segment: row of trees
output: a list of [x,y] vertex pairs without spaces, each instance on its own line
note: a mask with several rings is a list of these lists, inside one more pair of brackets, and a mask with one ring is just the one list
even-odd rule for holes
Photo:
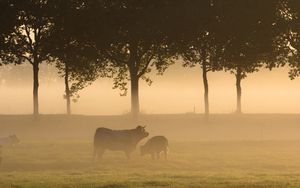
[[29,62],[33,69],[33,96],[34,116],[39,114],[38,96],[39,78],[39,65],[45,62],[54,63],[65,80],[65,95],[67,103],[67,112],[71,113],[70,103],[72,97],[77,97],[77,92],[90,84],[99,77],[111,77],[114,81],[114,88],[119,88],[125,96],[127,92],[127,83],[130,82],[131,96],[131,111],[135,118],[139,113],[139,80],[145,80],[148,84],[153,83],[147,74],[155,69],[160,75],[179,58],[184,60],[183,66],[190,67],[201,65],[204,88],[205,114],[209,115],[209,98],[208,71],[228,71],[235,75],[237,91],[237,112],[241,114],[241,81],[250,73],[257,71],[264,66],[270,68],[287,65],[291,67],[290,75],[292,79],[300,75],[299,53],[300,43],[299,23],[300,4],[299,0],[202,0],[106,0],[28,0],[24,1],[14,0],[0,0],[0,54],[2,64],[14,63],[18,64]]

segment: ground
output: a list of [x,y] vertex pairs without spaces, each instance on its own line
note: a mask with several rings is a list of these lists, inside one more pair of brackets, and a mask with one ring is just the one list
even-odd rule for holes
[[[170,138],[170,148],[168,160],[151,160],[150,156],[140,157],[138,150],[133,153],[131,160],[127,160],[123,153],[117,152],[107,152],[102,160],[95,163],[92,159],[92,136],[97,123],[105,122],[110,127],[120,128],[119,122],[123,122],[125,127],[130,127],[129,121],[122,119],[127,117],[80,117],[50,116],[42,117],[37,123],[29,124],[34,121],[29,116],[17,117],[5,116],[0,118],[0,134],[12,132],[18,134],[22,142],[14,147],[6,147],[2,150],[3,162],[0,168],[0,187],[63,187],[93,187],[97,188],[108,187],[199,187],[207,188],[248,187],[268,188],[273,187],[300,187],[300,138],[297,125],[300,121],[297,115],[283,116],[276,115],[267,117],[263,116],[225,117],[214,116],[209,120],[204,120],[199,116],[185,116],[146,117],[142,120],[148,123],[148,129],[152,136],[161,132]],[[207,134],[201,132],[197,140],[196,131],[203,131]],[[186,123],[179,127],[179,122]],[[161,126],[158,122],[163,122]]]

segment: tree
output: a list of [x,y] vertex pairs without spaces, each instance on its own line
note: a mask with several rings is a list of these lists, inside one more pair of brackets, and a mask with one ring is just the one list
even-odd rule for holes
[[276,23],[276,13],[277,2],[272,0],[260,1],[259,0],[253,1],[249,0],[243,1],[237,1],[233,0],[225,1],[220,1],[216,3],[222,10],[220,15],[221,27],[219,30],[224,36],[223,40],[225,45],[223,55],[223,63],[226,70],[228,70],[235,75],[236,79],[237,99],[237,114],[242,112],[241,98],[242,94],[241,81],[246,78],[247,74],[255,72],[267,61],[271,61],[273,57],[274,46],[273,45],[274,34]]
[[44,50],[47,40],[51,33],[52,21],[48,14],[49,12],[48,5],[49,1],[45,0],[39,0],[17,1],[17,0],[12,2],[17,10],[17,24],[14,28],[13,32],[8,36],[8,48],[5,52],[8,57],[13,57],[17,62],[21,63],[27,61],[32,65],[33,69],[33,114],[38,116],[39,112],[39,102],[38,98],[39,78],[39,64],[45,61],[49,61],[51,59],[49,53]]
[[[99,4],[92,4],[91,12],[101,12],[91,20],[97,21],[92,26],[94,35],[89,35],[96,37],[91,41],[95,41],[96,45],[95,45],[104,56],[112,63],[111,66],[116,70],[114,76],[114,88],[120,88],[123,92],[124,96],[127,92],[127,81],[130,81],[131,95],[131,113],[136,120],[140,111],[139,94],[139,83],[140,79],[144,80],[150,85],[152,82],[150,78],[146,76],[153,68],[156,68],[160,74],[165,70],[172,61],[169,61],[168,57],[170,57],[168,50],[168,46],[166,42],[166,36],[162,30],[165,23],[164,9],[167,1],[148,1],[144,0],[134,1],[115,0],[113,1],[104,1]],[[92,11],[95,7],[99,10]],[[106,36],[104,40],[102,37]]]
[[[65,90],[64,99],[66,99],[66,104],[67,114],[71,114],[71,99],[75,102],[78,100],[79,96],[78,92],[89,85],[99,77],[97,76],[104,76],[105,72],[103,69],[105,64],[100,62],[100,57],[97,53],[96,49],[85,41],[83,35],[86,33],[84,32],[86,19],[83,19],[86,13],[82,5],[82,1],[72,0],[66,0],[64,1],[53,1],[53,25],[51,35],[48,41],[47,50],[56,61],[56,68],[58,69],[58,73],[64,78]],[[74,19],[78,21],[74,24]]]
[[187,11],[184,11],[185,15],[183,22],[185,23],[190,22],[189,27],[183,27],[186,28],[190,28],[181,32],[180,36],[178,37],[180,41],[176,46],[179,46],[178,52],[183,58],[185,67],[193,67],[200,64],[202,71],[202,76],[204,88],[204,104],[205,114],[207,118],[209,114],[209,93],[208,78],[207,74],[211,71],[217,71],[223,69],[219,62],[219,60],[223,46],[223,44],[219,42],[216,36],[218,33],[216,27],[219,23],[218,19],[213,2],[208,0],[208,1],[191,2],[187,7]]
[[213,35],[211,33],[207,31],[195,39],[195,41],[189,45],[188,49],[182,54],[182,56],[184,60],[185,61],[184,66],[194,67],[198,64],[202,70],[202,75],[204,90],[204,109],[205,109],[204,113],[207,117],[209,114],[209,91],[208,76],[208,72],[213,71],[211,72],[222,70],[222,67],[218,59],[220,54],[218,45],[221,45],[213,42],[215,42],[213,38],[209,35]]
[[16,9],[14,5],[10,0],[1,0],[0,3],[0,28],[0,59],[2,59],[2,61],[0,63],[7,63],[12,62],[12,59],[8,56],[4,53],[7,49],[7,39],[8,35],[12,32],[16,23],[17,18]]
[[277,60],[269,63],[268,66],[271,70],[274,67],[278,67],[287,65],[290,67],[289,76],[292,80],[300,76],[300,52],[299,54],[300,46],[300,25],[299,21],[300,7],[300,2],[296,0],[283,0],[280,5],[278,9],[278,16],[279,18],[278,23],[280,23],[278,27],[279,29],[279,33],[276,38],[275,42],[276,46]]
[[98,63],[92,62],[85,59],[81,57],[76,59],[72,58],[66,58],[68,57],[65,58],[57,59],[56,66],[59,71],[58,72],[64,79],[65,86],[65,90],[64,99],[66,99],[66,108],[67,114],[71,114],[71,100],[76,103],[79,98],[80,98],[79,93],[79,91],[92,84],[99,76],[100,75],[102,76],[106,73],[100,68]]

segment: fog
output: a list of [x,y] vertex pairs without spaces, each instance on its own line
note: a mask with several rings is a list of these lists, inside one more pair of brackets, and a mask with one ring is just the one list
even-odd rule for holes
[[[147,114],[159,114],[192,113],[190,112],[202,113],[204,108],[203,99],[203,86],[200,67],[190,68],[184,68],[178,63],[167,69],[163,76],[157,75],[155,71],[149,74],[154,83],[149,87],[142,79],[140,82],[140,98],[141,112]],[[265,68],[256,73],[249,74],[247,78],[242,81],[242,102],[243,112],[248,113],[300,113],[299,103],[300,93],[300,80],[298,79],[291,81],[288,76],[288,68],[281,68],[270,71]],[[97,81],[80,92],[80,98],[77,103],[72,103],[72,111],[74,114],[97,115],[111,115],[126,114],[130,112],[130,89],[126,97],[120,95],[121,91],[117,89],[112,89],[113,84],[112,79],[106,78],[99,78]],[[0,67],[0,76],[1,80],[0,95],[1,101],[0,110],[0,114],[28,114],[32,113],[32,74],[30,65],[23,65],[21,66],[4,66]],[[57,73],[56,68],[48,64],[41,65],[39,94],[40,100],[40,110],[42,114],[52,114],[65,113],[64,86],[63,80]],[[212,113],[231,113],[235,111],[236,98],[235,81],[235,76],[227,72],[209,72],[208,76],[209,82],[209,89],[210,107]]]
[[[210,99],[211,114],[208,119],[203,116],[203,87],[200,68],[182,68],[179,63],[168,69],[162,77],[151,72],[153,83],[150,87],[141,80],[140,94],[141,112],[138,124],[145,125],[149,135],[138,142],[128,161],[123,151],[105,150],[102,159],[93,158],[95,130],[100,127],[116,130],[136,130],[137,124],[129,114],[130,108],[130,93],[125,97],[120,97],[120,90],[112,90],[112,79],[101,78],[79,93],[80,97],[77,103],[72,103],[72,112],[79,115],[60,115],[65,113],[64,86],[62,78],[56,73],[56,69],[47,64],[41,65],[39,94],[41,115],[37,117],[30,115],[16,115],[15,114],[32,114],[32,74],[30,65],[14,66],[1,66],[0,138],[4,139],[16,134],[21,143],[0,147],[0,187],[39,187],[46,185],[50,187],[77,187],[81,185],[85,187],[167,187],[189,187],[193,185],[208,187],[212,185],[221,185],[215,187],[255,187],[258,183],[270,187],[285,187],[290,183],[299,185],[299,172],[300,138],[299,115],[289,113],[299,113],[300,80],[289,80],[287,68],[275,69],[271,71],[263,70],[250,75],[242,82],[243,92],[243,115],[234,114],[236,97],[234,75],[222,72],[209,73]],[[167,159],[163,158],[163,152],[160,160],[152,160],[150,155],[142,156],[139,148],[151,138],[158,135],[163,135],[169,140]],[[285,113],[283,114],[266,114],[268,113]]]

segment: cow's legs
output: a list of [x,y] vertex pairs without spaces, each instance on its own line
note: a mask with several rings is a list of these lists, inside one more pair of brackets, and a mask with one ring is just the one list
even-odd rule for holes
[[97,158],[98,160],[102,160],[105,149],[101,148],[97,148],[97,152],[96,150],[97,154]]
[[164,156],[166,160],[167,158],[167,147],[164,151]]
[[94,154],[93,152],[94,161],[98,161],[96,160],[100,159],[100,156],[102,159],[102,156],[101,156],[103,153],[103,151],[101,155],[101,149],[102,148],[96,147],[94,147]]
[[94,147],[93,156],[94,161],[96,161],[97,157],[97,149],[98,148]]

